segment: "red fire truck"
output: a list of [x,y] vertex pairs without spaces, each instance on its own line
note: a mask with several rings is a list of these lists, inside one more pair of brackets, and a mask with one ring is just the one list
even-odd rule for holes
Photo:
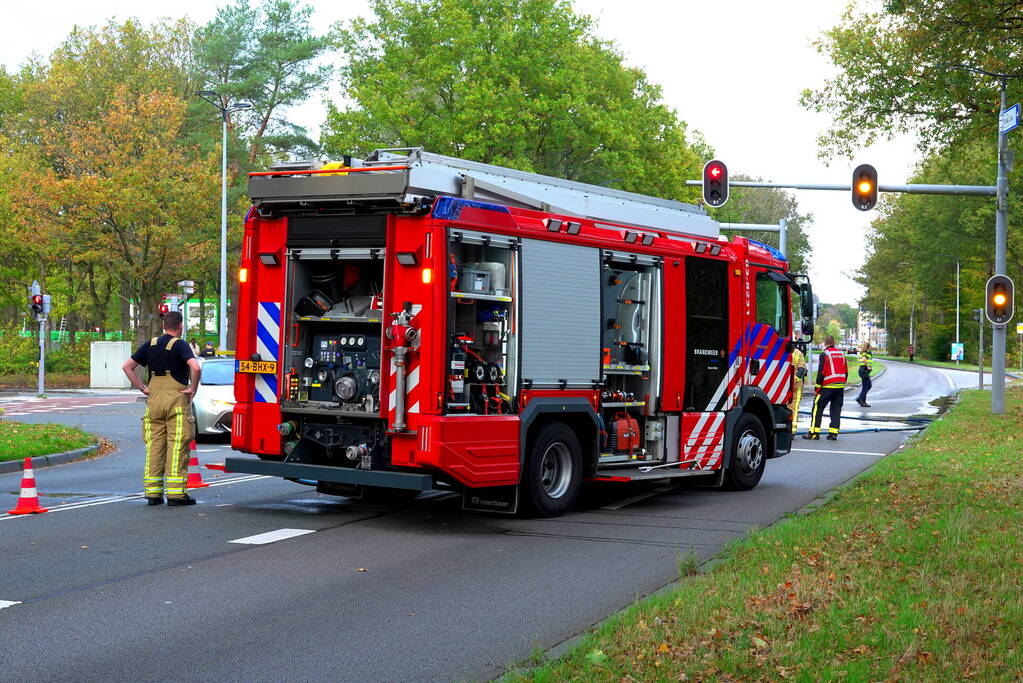
[[719,237],[719,225],[696,206],[431,154],[419,149],[399,149],[328,165],[292,164],[251,175],[241,263],[232,446],[257,456],[227,458],[227,471],[272,475],[315,486],[319,492],[355,497],[398,497],[445,486],[461,491],[465,508],[558,516],[570,508],[586,481],[619,482],[695,477],[738,490],[756,487],[767,461],[791,449],[791,340],[811,331],[812,294],[807,278],[787,273],[787,259],[776,249],[749,239]]

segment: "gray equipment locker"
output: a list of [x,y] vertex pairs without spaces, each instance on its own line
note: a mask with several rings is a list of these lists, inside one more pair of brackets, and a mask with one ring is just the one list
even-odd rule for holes
[[601,376],[599,279],[600,275],[600,250],[596,248],[530,239],[524,239],[521,252],[522,266],[521,304],[522,335],[522,379],[532,381],[532,387],[567,387],[590,388]]

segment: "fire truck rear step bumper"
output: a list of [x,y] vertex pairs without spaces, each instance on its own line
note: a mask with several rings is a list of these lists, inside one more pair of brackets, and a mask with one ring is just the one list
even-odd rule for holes
[[230,457],[225,459],[226,472],[233,472],[275,476],[291,479],[300,479],[423,491],[434,489],[432,475],[374,470],[365,470],[328,466],[258,460],[259,459]]

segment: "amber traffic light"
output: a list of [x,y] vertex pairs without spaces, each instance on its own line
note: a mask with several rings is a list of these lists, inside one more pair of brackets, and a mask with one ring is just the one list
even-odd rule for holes
[[1006,324],[1012,319],[1014,311],[1014,286],[1012,280],[1004,275],[995,275],[988,280],[986,287],[986,316],[993,324]]
[[852,200],[854,207],[864,212],[871,209],[877,204],[878,193],[877,170],[870,164],[860,164],[854,171],[852,177]]

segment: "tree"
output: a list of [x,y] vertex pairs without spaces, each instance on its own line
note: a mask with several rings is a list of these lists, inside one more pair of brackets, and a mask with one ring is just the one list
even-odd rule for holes
[[[798,203],[793,194],[777,188],[736,188],[730,189],[728,202],[722,207],[711,210],[712,217],[721,222],[768,224],[777,224],[783,217],[787,222],[787,247],[790,266],[793,272],[806,272],[812,249],[804,227],[813,222],[813,214],[799,214]],[[780,234],[771,232],[755,232],[743,231],[738,234],[778,247]],[[732,180],[760,180],[736,174]]]
[[[802,105],[834,116],[834,125],[821,139],[825,151],[844,153],[870,144],[879,136],[891,136],[915,131],[926,148],[945,145],[963,136],[994,138],[999,102],[995,80],[965,71],[947,69],[952,65],[966,64],[994,72],[1017,73],[1023,70],[1023,55],[1020,51],[1020,28],[1023,24],[1023,5],[1017,0],[994,0],[982,3],[971,0],[888,0],[879,11],[862,9],[866,3],[851,3],[839,25],[827,31],[817,43],[818,51],[829,56],[840,71],[821,88],[804,91]],[[1014,93],[1019,93],[1019,81],[1009,83]]]
[[374,19],[356,19],[346,29],[338,28],[338,40],[348,59],[340,69],[340,85],[350,104],[331,104],[320,142],[331,155],[364,154],[376,147],[422,146],[431,151],[473,160],[664,197],[695,198],[695,190],[686,190],[684,181],[698,173],[701,161],[686,138],[686,127],[672,110],[660,102],[661,92],[641,70],[624,66],[621,55],[611,44],[594,36],[591,19],[576,15],[567,0],[373,0]]
[[147,337],[156,327],[156,308],[161,292],[169,291],[193,258],[213,249],[208,227],[214,224],[218,186],[215,162],[177,144],[186,104],[171,94],[152,93],[135,96],[126,85],[116,91],[96,121],[80,121],[63,129],[66,136],[49,136],[45,127],[41,130],[44,150],[50,158],[64,159],[59,170],[43,164],[24,172],[18,183],[16,209],[27,227],[34,227],[43,242],[60,247],[73,263],[100,266],[116,279],[120,294],[135,307],[134,327],[139,338]]
[[329,38],[313,36],[310,25],[312,9],[286,0],[266,0],[256,9],[246,0],[236,0],[235,4],[221,7],[214,18],[197,32],[197,64],[204,87],[221,93],[221,105],[226,107],[234,101],[247,101],[253,105],[252,109],[229,120],[230,127],[240,126],[238,133],[248,143],[247,162],[251,167],[264,153],[274,157],[285,157],[292,152],[311,152],[316,147],[304,130],[288,121],[284,114],[288,108],[304,101],[326,84],[331,72],[330,67],[316,63],[331,45]]

